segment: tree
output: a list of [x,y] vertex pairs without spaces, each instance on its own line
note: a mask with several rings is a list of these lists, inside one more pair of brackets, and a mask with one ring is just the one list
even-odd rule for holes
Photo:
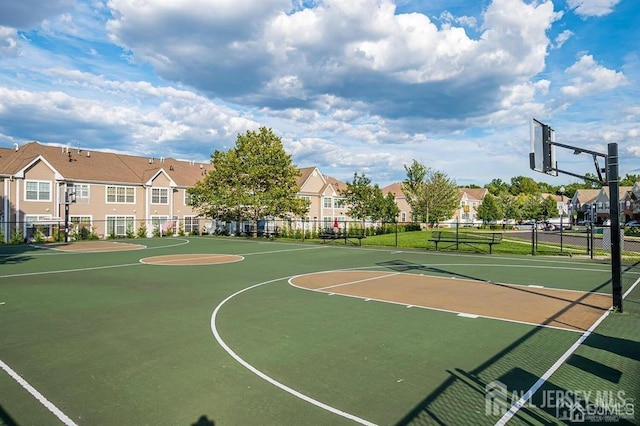
[[426,181],[427,215],[427,220],[431,223],[436,223],[451,218],[459,204],[458,193],[458,189],[455,181],[451,179],[445,174],[438,171],[429,174]]
[[[397,204],[393,193],[389,192],[380,202],[381,209],[380,210],[380,215],[379,219],[386,223],[391,223],[396,221],[400,210]],[[380,190],[380,196],[382,193]]]
[[426,222],[426,213],[428,209],[426,197],[425,193],[426,189],[426,180],[429,169],[414,159],[410,166],[405,165],[404,167],[408,178],[402,183],[402,190],[410,207],[411,207],[413,220],[418,220],[422,222]]
[[553,197],[545,197],[540,206],[540,219],[546,219],[551,218],[559,216],[557,200]]
[[619,185],[622,186],[633,186],[636,182],[640,182],[640,175],[630,174],[626,174],[624,178],[620,180]]
[[522,208],[522,204],[518,201],[518,197],[516,197],[507,193],[501,193],[497,198],[497,202],[501,209],[503,214],[503,218],[512,219],[518,221],[523,220]]
[[496,198],[492,194],[487,194],[484,198],[482,202],[478,207],[477,212],[477,217],[481,219],[486,223],[493,221],[497,221],[503,218],[503,213],[500,204]]
[[447,174],[437,171],[433,172],[429,168],[414,160],[410,166],[404,166],[407,173],[407,178],[402,185],[403,191],[412,210],[412,214],[424,221],[432,224],[452,217],[459,202],[458,197],[458,189],[454,180],[448,178]]
[[522,195],[521,201],[522,205],[523,218],[536,220],[540,220],[541,204],[541,197],[538,195]]
[[537,182],[531,178],[523,176],[518,176],[511,179],[511,184],[510,191],[512,195],[527,194],[531,195],[534,194],[539,194],[540,192]]
[[378,186],[372,186],[371,180],[363,174],[359,175],[356,171],[352,182],[346,182],[346,188],[340,191],[344,203],[347,207],[347,215],[353,218],[364,221],[368,218],[372,218],[374,220],[378,219],[380,209],[376,202],[377,197],[379,202],[382,198],[382,193]]
[[584,189],[598,189],[602,188],[602,185],[599,180],[597,175],[593,173],[585,173],[584,177],[589,178],[584,180],[583,190]]
[[297,184],[298,170],[292,162],[291,157],[284,150],[281,139],[266,127],[262,127],[257,131],[248,131],[237,136],[235,148],[225,152],[216,150],[212,156],[213,169],[189,191],[191,198],[191,205],[204,215],[223,220],[251,220],[253,237],[257,236],[257,224],[259,220],[268,217],[283,217],[304,215],[308,211],[309,203],[297,196],[299,189]]
[[489,193],[495,196],[499,196],[504,193],[509,193],[510,189],[510,185],[508,183],[504,182],[500,179],[497,178],[492,180],[489,184],[485,185],[485,187]]

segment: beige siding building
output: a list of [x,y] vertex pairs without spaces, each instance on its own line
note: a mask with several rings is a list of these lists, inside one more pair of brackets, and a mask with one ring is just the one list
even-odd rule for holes
[[77,232],[78,227],[90,228],[97,236],[104,238],[110,235],[121,236],[131,233],[136,233],[143,223],[150,236],[154,229],[178,231],[178,224],[185,233],[198,232],[199,221],[196,214],[188,204],[187,189],[204,176],[211,165],[165,158],[149,158],[64,147],[55,147],[32,142],[12,149],[0,148],[0,193],[3,199],[0,213],[3,234],[6,240],[18,230],[25,238],[30,238],[36,228],[50,238],[57,224],[64,223],[66,214]]
[[[0,148],[0,193],[2,200],[0,211],[1,229],[6,241],[18,234],[27,239],[34,239],[36,231],[48,239],[55,237],[68,221],[71,225],[69,232],[90,232],[99,238],[137,234],[142,227],[146,228],[146,235],[151,236],[158,233],[177,232],[191,233],[214,232],[211,218],[201,218],[189,205],[187,189],[203,178],[211,168],[212,164],[176,160],[172,158],[152,158],[58,146],[52,146],[31,142],[14,148]],[[298,179],[299,196],[310,201],[310,209],[307,216],[293,223],[294,227],[302,226],[303,219],[309,229],[331,227],[335,221],[342,223],[350,221],[339,193],[347,186],[344,182],[321,173],[317,166],[300,169],[301,175]]]

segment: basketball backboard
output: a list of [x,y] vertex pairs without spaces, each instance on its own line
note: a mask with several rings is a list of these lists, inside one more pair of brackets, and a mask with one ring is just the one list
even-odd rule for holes
[[556,164],[555,147],[551,142],[555,142],[555,131],[548,126],[534,118],[531,122],[531,132],[530,139],[531,143],[530,156],[530,168],[535,171],[555,176],[558,176]]

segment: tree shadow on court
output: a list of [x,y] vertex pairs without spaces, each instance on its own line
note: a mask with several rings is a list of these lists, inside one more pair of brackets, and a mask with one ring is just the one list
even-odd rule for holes
[[[453,277],[476,281],[491,285],[509,289],[510,291],[532,294],[539,297],[568,302],[571,299],[568,299],[550,294],[544,294],[533,288],[529,288],[525,286],[517,286],[495,282],[485,279],[444,269],[440,267],[436,267],[414,263],[402,260],[391,260],[393,261],[381,262],[375,264],[398,272],[421,271],[432,273],[447,277]],[[584,296],[571,303],[571,307],[578,305],[599,309],[601,307],[583,302],[589,293],[596,292],[608,285],[612,282],[610,280],[585,293]],[[550,321],[544,323],[544,325],[550,325]],[[555,322],[561,324],[562,322],[556,319]],[[563,324],[573,327],[575,325],[568,324]],[[566,312],[566,309],[560,312]]]
[[587,346],[607,351],[630,359],[636,361],[640,361],[640,342],[620,338],[612,337],[594,333],[583,343]]
[[478,281],[489,282],[489,281],[476,277],[444,269],[421,264],[400,260],[389,261],[376,263],[376,265],[390,269],[397,272],[418,271],[430,272],[450,276],[455,276],[461,278]]
[[[420,424],[495,424],[522,394],[532,387],[565,349],[578,339],[545,327],[535,327],[481,364],[471,370],[457,369],[448,372],[449,377],[397,422],[398,425]],[[615,389],[624,373],[634,376],[634,372],[621,371],[592,357],[573,353],[565,363],[574,368],[565,373],[561,381],[574,389],[566,389],[555,384],[552,377],[546,381],[527,403],[512,418],[517,422],[527,424],[557,424],[560,416],[581,415],[579,406],[574,408],[576,412],[557,412],[557,406],[547,407],[541,398],[545,395],[564,395],[575,390],[585,390],[590,384],[584,382],[585,375],[605,380]],[[585,341],[584,345],[605,351],[615,357],[626,357],[632,362],[640,359],[640,342],[632,340],[592,333]],[[444,272],[438,268],[432,268],[401,261],[392,261],[382,265],[402,272],[415,269]],[[494,412],[491,399],[496,383],[508,389],[507,400]],[[548,324],[580,302],[579,298],[544,322]],[[640,380],[632,378],[627,384],[631,383],[628,393],[640,392]],[[590,292],[596,292],[612,284],[610,279],[594,287]],[[635,418],[630,419],[620,418],[620,424],[630,424],[640,418],[640,413],[635,413]],[[625,271],[637,268],[636,264],[627,267]],[[477,278],[464,276],[471,279]]]
[[215,422],[213,420],[209,419],[207,415],[201,415],[196,422],[191,424],[191,426],[215,426]]
[[1,404],[0,406],[0,424],[7,426],[18,426],[18,423],[6,412],[2,406]]
[[33,256],[29,256],[29,253],[42,252],[42,249],[37,248],[27,244],[21,244],[19,245],[14,245],[0,246],[0,264],[18,264],[23,263],[30,260],[33,260]]

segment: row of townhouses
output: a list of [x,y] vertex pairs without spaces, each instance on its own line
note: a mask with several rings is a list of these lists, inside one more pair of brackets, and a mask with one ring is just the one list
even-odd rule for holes
[[[69,222],[74,230],[89,229],[99,238],[136,233],[143,226],[148,237],[158,230],[189,233],[210,232],[213,225],[211,219],[199,217],[189,204],[187,189],[203,178],[211,168],[211,164],[165,158],[152,158],[30,142],[22,145],[15,144],[13,148],[0,148],[0,193],[2,197],[0,208],[1,232],[6,242],[17,233],[27,239],[32,238],[36,229],[46,236],[51,236],[54,228]],[[310,210],[302,222],[318,227],[331,227],[337,222],[342,223],[352,221],[340,200],[340,191],[346,188],[346,183],[322,173],[317,167],[299,168],[299,196],[310,201]],[[608,213],[608,188],[601,190],[581,190],[571,199],[558,200],[559,212],[580,211],[601,222]],[[477,209],[487,193],[486,189],[460,188],[459,193],[459,206],[452,218],[440,225],[474,226],[482,223],[477,217]],[[632,187],[621,189],[621,210],[627,220],[639,216],[636,202],[640,197],[640,187],[638,183]],[[393,193],[400,211],[397,220],[402,223],[413,221],[411,209],[402,191],[400,182],[382,188],[384,194]]]

